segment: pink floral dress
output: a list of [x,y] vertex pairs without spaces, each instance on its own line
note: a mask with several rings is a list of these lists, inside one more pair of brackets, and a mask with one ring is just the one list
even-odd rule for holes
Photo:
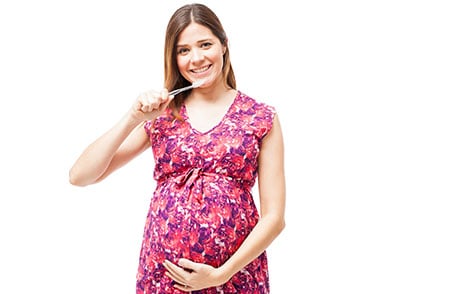
[[[236,97],[224,117],[217,125],[207,132],[200,132],[191,127],[184,105],[181,109],[182,120],[174,119],[168,111],[156,120],[152,129],[151,122],[145,123],[145,130],[149,136],[155,160],[154,178],[157,182],[146,221],[138,268],[136,293],[146,294],[157,293],[184,293],[173,287],[174,282],[164,274],[165,270],[163,263],[165,258],[177,264],[179,258],[186,258],[193,261],[219,267],[236,251],[257,223],[259,216],[251,192],[257,176],[258,168],[258,157],[262,140],[272,127],[275,109],[238,91]],[[199,291],[191,293],[269,293],[269,282],[266,252],[263,252],[260,256],[236,274],[224,285]]]

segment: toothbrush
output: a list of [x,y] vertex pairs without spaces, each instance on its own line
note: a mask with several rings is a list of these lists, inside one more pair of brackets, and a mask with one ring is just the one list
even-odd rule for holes
[[175,96],[180,93],[194,88],[200,87],[205,81],[204,79],[200,79],[202,80],[197,80],[195,81],[190,85],[182,88],[176,89],[170,92],[169,91],[169,96]]

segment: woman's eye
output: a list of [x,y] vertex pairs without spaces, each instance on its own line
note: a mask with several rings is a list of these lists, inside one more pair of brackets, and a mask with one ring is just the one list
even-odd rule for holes
[[205,42],[203,43],[202,43],[201,47],[203,48],[207,48],[211,46],[213,44],[209,42]]
[[182,48],[178,49],[177,53],[181,55],[184,54],[188,53],[189,50],[186,48]]

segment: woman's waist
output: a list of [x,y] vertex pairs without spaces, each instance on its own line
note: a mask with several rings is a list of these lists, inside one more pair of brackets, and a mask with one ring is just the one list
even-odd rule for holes
[[155,177],[158,184],[162,184],[170,182],[175,183],[179,187],[188,185],[192,185],[199,181],[208,184],[214,185],[218,185],[222,184],[232,186],[246,190],[250,190],[253,186],[254,182],[239,176],[229,174],[225,172],[219,172],[215,170],[207,169],[200,167],[190,167],[179,171],[169,172],[171,173],[156,174]]

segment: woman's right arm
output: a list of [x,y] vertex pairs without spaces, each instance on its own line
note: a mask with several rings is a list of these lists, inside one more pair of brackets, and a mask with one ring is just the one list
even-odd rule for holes
[[160,93],[149,91],[140,95],[128,113],[124,115],[118,123],[88,146],[82,153],[71,168],[69,174],[69,180],[71,184],[78,186],[85,186],[99,182],[105,178],[114,171],[119,168],[144,151],[149,145],[149,139],[143,128],[145,120],[155,120],[163,111],[170,102],[170,98],[167,91],[164,90]]

